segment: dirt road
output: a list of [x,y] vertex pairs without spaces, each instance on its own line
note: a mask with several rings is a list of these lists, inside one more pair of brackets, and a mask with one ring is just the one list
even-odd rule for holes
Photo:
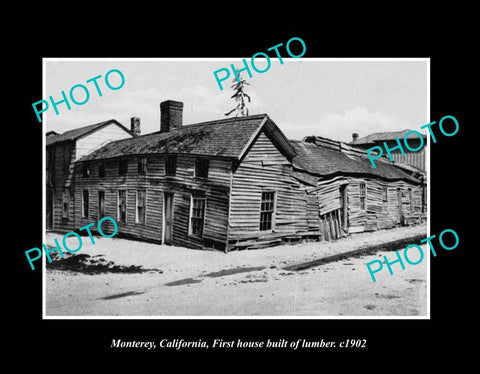
[[[427,314],[427,260],[403,270],[397,265],[398,270],[391,276],[387,270],[377,274],[377,282],[373,284],[365,264],[384,255],[394,260],[394,252],[381,251],[374,254],[353,257],[299,271],[287,271],[285,267],[362,246],[426,232],[425,225],[373,233],[361,234],[332,243],[306,243],[290,246],[280,246],[254,251],[233,252],[228,254],[214,251],[202,251],[116,239],[98,238],[95,245],[85,246],[82,252],[89,262],[85,268],[100,265],[111,269],[116,266],[116,272],[93,273],[48,269],[46,273],[46,316],[115,316],[176,317],[180,316],[219,317],[312,317],[323,318],[343,316],[413,316],[421,318]],[[48,234],[47,241],[55,239],[55,234]],[[142,272],[138,269],[149,269]]]

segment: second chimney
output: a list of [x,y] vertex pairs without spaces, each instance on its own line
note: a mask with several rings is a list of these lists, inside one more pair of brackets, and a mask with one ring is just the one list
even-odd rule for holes
[[131,120],[131,131],[134,137],[136,137],[140,136],[141,132],[140,123],[140,118],[136,117],[132,117]]
[[357,133],[353,133],[352,136],[353,141],[357,140],[359,136],[359,134]]
[[170,100],[168,100],[160,103],[161,116],[160,127],[160,132],[164,133],[182,126],[183,108],[183,102],[181,102]]

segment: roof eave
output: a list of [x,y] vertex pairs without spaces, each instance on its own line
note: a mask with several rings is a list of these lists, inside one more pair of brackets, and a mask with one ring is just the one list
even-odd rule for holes
[[[93,133],[96,131],[105,127],[112,124],[116,124],[118,126],[123,130],[133,137],[133,133],[127,128],[116,120],[115,119],[111,119],[103,122],[99,122],[99,126],[94,128],[87,132],[77,136],[67,139],[59,140],[51,139],[50,143],[48,138],[46,138],[46,146],[49,146],[66,142],[70,142],[75,141]],[[57,134],[59,135],[55,135],[55,137],[60,137],[63,135],[61,134]]]
[[331,173],[320,173],[311,171],[297,165],[293,165],[293,170],[298,171],[304,172],[313,176],[320,178],[328,178],[337,176],[360,177],[368,177],[392,182],[397,181],[404,181],[417,184],[422,184],[422,182],[410,176],[406,177],[390,178],[375,174],[371,173],[362,173],[339,171],[335,171]]

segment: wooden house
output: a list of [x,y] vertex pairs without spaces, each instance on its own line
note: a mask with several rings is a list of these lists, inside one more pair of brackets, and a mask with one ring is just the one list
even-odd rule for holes
[[182,102],[169,101],[161,103],[161,123],[159,132],[128,139],[111,142],[76,162],[75,173],[75,226],[80,227],[103,216],[114,217],[122,234],[163,243],[198,248],[210,247],[225,250],[278,243],[292,235],[307,230],[301,183],[292,177],[292,162],[295,152],[287,139],[272,120],[266,114],[207,122],[183,126],[182,121]]
[[247,248],[258,248],[292,241],[334,239],[352,232],[374,230],[414,221],[419,218],[419,181],[404,171],[387,162],[380,162],[376,170],[372,168],[364,153],[343,143],[315,138],[301,142],[289,141],[269,116],[264,114],[218,120],[187,125],[183,125],[183,103],[169,100],[161,103],[160,128],[158,132],[134,137],[133,131],[124,138],[111,141],[84,154],[74,162],[71,178],[72,182],[71,215],[73,227],[79,228],[108,215],[117,221],[119,235],[166,244],[197,248],[214,248],[226,251]]
[[69,230],[75,228],[75,223],[73,207],[74,203],[74,181],[73,168],[74,162],[87,154],[113,140],[133,137],[133,133],[115,120],[111,120],[79,128],[59,134],[50,130],[46,135],[46,229]]
[[290,141],[297,154],[293,163],[293,170],[297,177],[305,183],[307,193],[315,196],[318,209],[314,214],[318,215],[320,228],[324,239],[335,239],[351,233],[388,228],[401,224],[418,222],[425,217],[422,207],[423,191],[423,186],[422,182],[386,160],[379,161],[377,167],[373,170],[365,153],[343,143],[319,137],[308,137],[302,141]]
[[75,173],[75,226],[80,227],[103,216],[115,217],[121,234],[163,243],[198,248],[210,247],[225,250],[278,243],[301,232],[308,231],[305,211],[304,194],[301,183],[292,176],[292,162],[295,152],[288,140],[267,114],[219,120],[189,125],[182,125],[182,102],[166,101],[161,104],[161,123],[159,132],[128,139],[111,142],[76,162]]

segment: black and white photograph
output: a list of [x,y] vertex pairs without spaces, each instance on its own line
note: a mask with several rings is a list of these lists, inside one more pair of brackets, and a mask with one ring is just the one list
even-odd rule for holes
[[[429,123],[429,58],[323,59],[287,56],[281,58],[224,59],[44,59],[43,73],[47,100],[33,107],[41,115],[45,138],[44,200],[45,256],[36,266],[44,266],[44,318],[294,318],[429,318],[429,246],[419,241],[428,236],[428,190],[429,148],[428,129],[420,127]],[[290,43],[301,50],[301,43]]]
[[[412,370],[435,363],[467,363],[474,327],[475,247],[470,238],[476,210],[474,141],[471,99],[475,99],[474,34],[469,10],[439,9],[428,16],[418,9],[327,12],[292,4],[282,20],[271,14],[268,21],[244,4],[221,18],[208,17],[190,5],[173,13],[163,4],[137,12],[135,7],[116,4],[123,14],[103,16],[97,9],[78,5],[61,16],[46,7],[20,28],[5,31],[5,59],[4,154],[4,223],[4,266],[9,272],[4,301],[5,322],[9,325],[5,354],[18,370],[57,370],[122,371],[132,364],[138,372],[211,368],[261,371],[264,363],[270,372],[293,363],[297,371],[312,367],[342,371],[350,363],[356,371],[397,368]],[[306,21],[306,13],[315,14],[315,22]]]

